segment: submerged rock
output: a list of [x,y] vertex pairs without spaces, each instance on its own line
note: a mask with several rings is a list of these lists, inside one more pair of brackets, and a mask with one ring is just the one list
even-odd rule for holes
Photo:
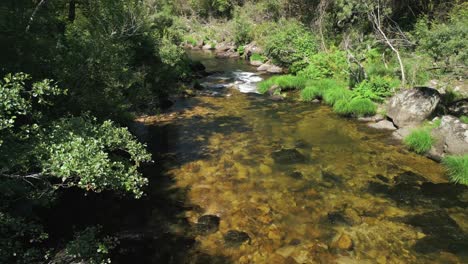
[[438,91],[434,89],[425,87],[415,88],[407,90],[403,90],[392,97],[389,101],[387,107],[387,116],[391,118],[394,124],[399,127],[413,126],[417,125],[426,119],[433,113],[440,101],[440,95]]
[[245,232],[234,230],[230,230],[224,235],[224,239],[226,246],[231,247],[237,247],[246,242],[250,240],[250,239],[249,235]]
[[349,251],[353,249],[354,245],[353,241],[350,236],[346,234],[342,234],[337,240],[332,243],[331,247],[337,249],[341,250],[345,250]]
[[293,149],[282,149],[278,151],[272,152],[272,156],[276,163],[282,164],[286,164],[301,163],[305,161],[305,156],[302,154],[296,149],[292,148]]
[[214,215],[205,215],[198,218],[198,223],[197,221],[196,228],[197,232],[203,235],[206,235],[214,233],[218,231],[220,222],[220,218],[218,216]]
[[296,179],[300,180],[298,179],[303,179],[304,177],[302,173],[303,172],[297,171],[295,171],[288,174],[288,176],[290,176],[292,178]]
[[387,120],[383,120],[376,123],[372,123],[368,126],[376,129],[395,130],[397,129],[392,122],[391,122]]

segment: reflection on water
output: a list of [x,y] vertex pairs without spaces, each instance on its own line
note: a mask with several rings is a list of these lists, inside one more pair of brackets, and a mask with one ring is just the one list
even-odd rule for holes
[[[457,263],[468,263],[468,189],[446,183],[443,168],[437,163],[409,152],[391,139],[389,133],[370,129],[357,122],[337,117],[328,107],[294,102],[273,102],[254,94],[243,94],[232,88],[216,88],[232,96],[220,97],[198,97],[178,102],[174,110],[179,116],[169,121],[153,123],[148,118],[147,125],[165,135],[165,166],[173,181],[167,190],[185,190],[183,203],[186,209],[177,217],[188,220],[189,227],[171,227],[172,232],[182,232],[196,241],[187,252],[189,261],[195,263]],[[239,62],[202,57],[202,61],[214,70],[248,70],[248,66],[236,66]],[[161,220],[155,215],[154,224]]]

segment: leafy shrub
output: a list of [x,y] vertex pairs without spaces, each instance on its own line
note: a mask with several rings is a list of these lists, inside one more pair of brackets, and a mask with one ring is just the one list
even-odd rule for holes
[[465,155],[461,156],[448,156],[444,158],[442,162],[448,171],[449,177],[452,182],[461,184],[468,185],[468,155]]
[[279,86],[282,90],[286,90],[303,89],[305,88],[307,81],[306,79],[301,77],[290,75],[283,75],[281,76],[275,76],[263,81],[258,84],[258,89],[260,93],[264,93],[268,91],[268,89],[275,85]]
[[245,52],[245,46],[240,46],[237,48],[237,52],[242,56]]
[[365,116],[374,115],[377,109],[376,105],[369,99],[363,98],[353,98],[352,100],[346,99],[339,100],[335,102],[333,109],[338,114],[347,116],[351,115],[360,117]]
[[409,135],[405,137],[403,141],[406,146],[411,150],[419,154],[423,154],[428,152],[431,148],[433,143],[433,139],[430,133],[430,129],[424,128],[420,128],[422,129],[416,129],[412,131]]
[[395,88],[400,82],[389,77],[372,76],[369,80],[365,80],[358,85],[353,91],[355,97],[360,98],[366,98],[376,102],[383,102],[384,98],[392,95]]
[[184,42],[193,46],[196,46],[197,44],[197,40],[192,36],[188,36],[184,37]]
[[314,37],[309,30],[306,29],[303,25],[296,21],[292,20],[281,20],[275,28],[271,29],[265,40],[265,50],[268,57],[273,59],[274,62],[284,67],[290,67],[291,72],[297,72],[307,66],[306,59],[317,52],[317,45]]
[[464,3],[453,8],[448,21],[429,21],[427,17],[421,18],[416,24],[414,32],[414,38],[419,44],[418,48],[421,53],[425,53],[432,57],[436,61],[444,61],[446,66],[450,67],[458,65],[468,65],[468,45],[466,40],[468,37],[468,31],[466,26],[468,23],[468,3]]
[[349,66],[346,57],[345,52],[337,50],[333,50],[327,53],[323,52],[311,55],[309,65],[305,68],[298,72],[298,75],[303,76],[309,79],[314,79],[333,78],[343,80],[347,80],[349,73]]
[[239,10],[236,10],[233,22],[234,22],[234,41],[237,45],[241,45],[249,43],[252,39],[251,30],[252,32],[252,26],[245,14],[238,9]]

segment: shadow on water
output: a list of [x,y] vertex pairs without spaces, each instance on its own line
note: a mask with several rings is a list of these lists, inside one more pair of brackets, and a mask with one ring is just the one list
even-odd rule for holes
[[61,192],[58,200],[52,211],[48,212],[46,217],[47,227],[52,241],[69,241],[75,232],[90,226],[101,226],[105,233],[119,238],[119,244],[112,254],[113,263],[232,263],[229,258],[222,256],[214,256],[198,251],[192,224],[188,222],[184,212],[188,210],[197,211],[202,210],[189,202],[187,198],[187,189],[174,187],[174,176],[166,173],[171,167],[177,166],[212,155],[217,155],[213,151],[205,148],[209,136],[215,133],[221,133],[226,135],[250,130],[239,117],[222,116],[211,118],[203,118],[199,116],[193,116],[175,124],[139,127],[147,144],[149,150],[153,155],[154,164],[148,164],[142,170],[143,174],[149,179],[149,184],[145,191],[146,195],[142,198],[137,200],[130,196],[122,196],[109,192],[104,192],[99,194],[87,193],[77,189],[69,189]]

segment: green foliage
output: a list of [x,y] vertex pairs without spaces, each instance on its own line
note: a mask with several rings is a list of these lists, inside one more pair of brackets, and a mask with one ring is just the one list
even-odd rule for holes
[[385,98],[392,95],[395,89],[399,85],[399,81],[389,77],[371,76],[370,80],[365,80],[358,85],[353,91],[354,97],[359,98],[366,98],[376,102],[383,102]]
[[265,48],[266,54],[268,57],[273,59],[275,63],[285,67],[290,67],[291,72],[297,72],[303,69],[307,64],[307,59],[317,52],[317,45],[314,36],[301,24],[293,20],[281,20],[277,25],[277,27],[272,29],[271,30],[266,38]]
[[191,0],[191,5],[194,11],[199,15],[204,17],[215,16],[229,16],[232,10],[233,6],[233,4],[228,0]]
[[241,45],[248,44],[252,39],[251,33],[252,27],[247,17],[244,16],[246,15],[239,10],[236,10],[233,22],[234,24],[234,41],[237,45]]
[[341,115],[348,116],[352,115],[358,117],[374,115],[377,109],[376,105],[369,99],[365,98],[354,98],[350,100],[348,99],[339,100],[335,102],[333,109],[335,112]]
[[325,103],[332,106],[337,102],[341,100],[351,100],[352,96],[352,92],[348,89],[346,87],[340,86],[336,86],[336,87],[329,89],[325,90],[323,94],[323,99]]
[[252,54],[250,57],[250,61],[256,61],[265,62],[267,58],[264,56],[260,54],[256,53]]
[[468,185],[468,155],[465,155],[461,156],[448,156],[443,158],[442,162],[445,167],[446,167],[449,177],[452,182],[461,184],[466,185]]
[[306,101],[311,101],[318,98],[322,96],[322,91],[316,86],[307,86],[302,90],[300,94],[301,100]]
[[302,89],[306,86],[307,80],[304,78],[298,76],[288,75],[282,75],[280,76],[275,76],[263,81],[258,84],[258,89],[260,93],[266,93],[272,86],[276,85],[283,90],[287,90]]
[[89,227],[84,230],[78,233],[73,240],[68,243],[65,250],[67,255],[72,257],[74,261],[82,261],[93,264],[98,264],[111,263],[109,256],[109,251],[114,248],[117,244],[117,239],[110,237],[102,237],[100,227]]
[[328,52],[320,52],[311,56],[309,60],[309,64],[305,68],[298,72],[298,75],[305,77],[312,80],[316,80],[326,78],[332,78],[342,80],[347,80],[349,76],[349,66],[347,61],[345,52],[333,49]]
[[450,68],[468,64],[468,45],[466,41],[468,37],[468,29],[466,26],[468,23],[468,4],[466,3],[455,6],[449,16],[449,21],[429,21],[427,17],[421,18],[416,25],[413,33],[414,39],[419,44],[418,49],[421,53],[425,53],[432,57],[436,61],[440,61],[444,62],[444,66]]
[[468,116],[461,116],[460,119],[463,123],[468,124]]
[[413,151],[419,154],[424,154],[428,152],[431,148],[433,144],[433,139],[430,133],[430,129],[424,128],[419,128],[421,129],[416,129],[412,131],[409,135],[405,137],[403,141],[406,146]]
[[237,48],[237,52],[242,56],[245,52],[245,46],[240,46]]

